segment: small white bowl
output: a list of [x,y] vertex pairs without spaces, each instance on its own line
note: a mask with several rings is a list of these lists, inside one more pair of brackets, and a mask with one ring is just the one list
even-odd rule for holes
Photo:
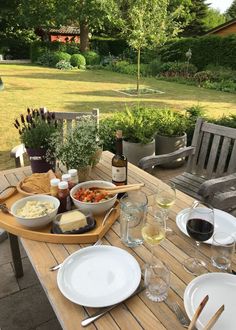
[[117,198],[117,194],[110,198],[104,201],[93,203],[86,202],[82,202],[74,198],[74,195],[77,190],[81,188],[102,187],[100,188],[113,187],[117,187],[112,183],[107,181],[99,180],[94,180],[92,181],[88,181],[80,183],[75,186],[71,189],[70,194],[72,200],[76,208],[77,208],[81,211],[86,214],[86,213],[90,212],[94,215],[105,213],[108,210],[115,204]]
[[[60,203],[58,199],[52,196],[46,195],[35,195],[27,197],[26,197],[19,200],[14,203],[11,207],[11,212],[12,214],[20,224],[28,228],[39,228],[45,226],[51,222],[55,217],[57,213]],[[53,204],[55,208],[52,212],[46,215],[38,217],[32,218],[28,218],[22,217],[16,214],[17,210],[23,207],[28,201],[42,201],[49,202]]]

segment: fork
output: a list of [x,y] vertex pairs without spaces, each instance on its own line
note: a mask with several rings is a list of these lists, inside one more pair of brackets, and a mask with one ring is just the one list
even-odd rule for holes
[[177,317],[179,321],[183,327],[188,328],[188,327],[190,323],[189,318],[188,320],[186,315],[185,317],[185,314],[177,302],[176,302],[172,304],[172,307],[171,305],[173,311]]
[[[55,265],[49,268],[50,271],[55,271],[59,269],[62,265],[64,263],[60,263],[60,264]],[[93,244],[93,246],[102,245],[102,241],[103,240],[99,239]]]

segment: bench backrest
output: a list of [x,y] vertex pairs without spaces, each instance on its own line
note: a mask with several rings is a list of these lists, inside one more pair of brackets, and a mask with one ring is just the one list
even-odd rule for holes
[[83,117],[89,116],[94,119],[98,126],[99,122],[99,109],[95,108],[92,111],[88,112],[54,112],[55,114],[55,119],[63,121],[63,127],[65,131],[67,131],[76,124],[76,121]]
[[219,177],[236,172],[236,129],[206,122],[202,119],[198,119],[196,124],[191,146],[195,146],[195,151],[193,155],[189,157],[187,167],[187,172],[210,179]]

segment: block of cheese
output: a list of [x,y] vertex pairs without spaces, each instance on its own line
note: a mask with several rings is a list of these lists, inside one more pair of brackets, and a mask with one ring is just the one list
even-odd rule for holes
[[73,211],[67,212],[62,214],[60,218],[59,225],[59,226],[63,233],[64,232],[68,231],[77,230],[87,225],[87,222],[86,217],[84,214],[77,210],[75,210]]

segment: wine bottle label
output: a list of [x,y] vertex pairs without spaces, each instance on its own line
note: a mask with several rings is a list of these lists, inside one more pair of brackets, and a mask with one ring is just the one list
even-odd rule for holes
[[118,182],[122,182],[126,180],[126,167],[118,167],[112,166],[112,180]]

